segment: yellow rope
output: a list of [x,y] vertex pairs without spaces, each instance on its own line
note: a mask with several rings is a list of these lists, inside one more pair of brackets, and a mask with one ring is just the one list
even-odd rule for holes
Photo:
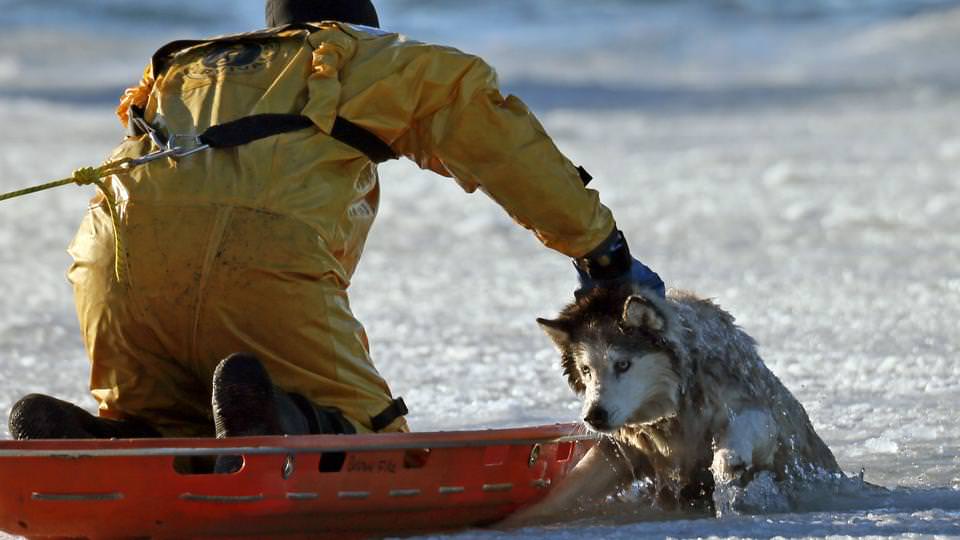
[[109,162],[97,167],[86,167],[75,170],[71,177],[62,179],[0,195],[0,201],[16,198],[25,195],[38,192],[73,183],[81,186],[92,184],[96,185],[105,198],[109,211],[115,235],[115,273],[119,283],[125,283],[125,257],[119,224],[119,216],[115,197],[105,184],[102,179],[130,169],[126,166],[132,161],[129,157],[123,159]]

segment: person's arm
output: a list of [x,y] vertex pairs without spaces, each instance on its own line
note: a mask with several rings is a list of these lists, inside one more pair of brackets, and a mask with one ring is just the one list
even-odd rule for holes
[[403,44],[391,49],[394,72],[370,87],[360,96],[347,100],[340,114],[373,132],[389,143],[394,150],[416,162],[419,166],[456,179],[468,192],[480,187],[520,224],[534,231],[544,244],[571,257],[580,257],[597,247],[616,228],[611,212],[601,204],[596,191],[585,188],[578,170],[556,147],[537,120],[518,98],[500,96],[494,70],[480,59],[449,48],[418,44]]
[[[370,130],[419,166],[453,178],[469,193],[480,187],[519,223],[534,232],[544,245],[576,259],[582,293],[595,287],[615,286],[627,280],[654,289],[663,295],[663,283],[657,275],[632,258],[609,209],[601,203],[597,192],[585,186],[579,170],[559,150],[530,110],[517,97],[500,95],[495,71],[480,58],[453,49],[397,40],[356,65],[343,88],[348,96],[339,114]],[[353,95],[350,79],[362,81],[365,64],[373,70],[386,64],[389,73]]]

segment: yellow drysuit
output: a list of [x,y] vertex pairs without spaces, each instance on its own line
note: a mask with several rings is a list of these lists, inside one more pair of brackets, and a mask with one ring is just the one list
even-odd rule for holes
[[[239,43],[208,42],[179,51],[159,74],[148,68],[140,87],[127,92],[121,112],[132,102],[145,108],[145,120],[171,134],[198,134],[210,126],[259,113],[304,114],[316,127],[262,139],[237,148],[204,151],[176,162],[164,158],[111,178],[109,186],[117,200],[125,270],[122,283],[115,278],[114,233],[107,207],[95,198],[69,250],[75,261],[69,272],[83,336],[92,365],[91,388],[103,417],[141,417],[169,437],[211,435],[210,383],[217,361],[238,350],[257,354],[279,387],[341,410],[360,432],[371,431],[370,419],[390,403],[391,393],[370,359],[365,331],[351,313],[346,292],[379,205],[377,168],[364,154],[328,136],[337,114],[366,129],[418,165],[455,179],[468,193],[480,188],[548,246],[574,258],[585,254],[610,235],[615,222],[594,191],[585,189],[575,166],[562,155],[521,100],[499,94],[495,72],[480,59],[450,48],[409,41],[400,35],[338,23],[323,23],[310,30],[292,29],[257,35]],[[156,149],[145,135],[126,139],[110,159],[141,156]],[[385,431],[407,430],[405,421],[398,418]]]

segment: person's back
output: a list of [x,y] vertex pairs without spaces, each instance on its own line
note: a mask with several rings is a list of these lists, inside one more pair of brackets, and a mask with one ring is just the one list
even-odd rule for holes
[[[114,178],[125,225],[122,230],[128,286],[101,286],[113,246],[110,234],[80,233],[70,249],[76,261],[69,275],[77,296],[82,325],[95,334],[106,305],[113,320],[111,346],[91,350],[95,366],[105,366],[136,351],[136,369],[94,370],[93,387],[103,392],[120,385],[118,394],[100,402],[118,413],[159,409],[161,415],[143,418],[166,434],[200,435],[210,431],[209,393],[189,381],[210,381],[219,362],[231,351],[255,352],[279,387],[344,412],[362,430],[373,429],[368,420],[387,407],[391,399],[387,386],[369,361],[363,329],[351,316],[345,292],[377,210],[379,192],[376,166],[363,153],[329,136],[341,102],[340,69],[356,58],[360,39],[397,45],[397,36],[379,36],[339,23],[319,24],[196,45],[170,54],[155,79],[149,75],[141,103],[144,120],[169,134],[194,135],[216,125],[259,114],[304,114],[318,126],[257,140],[237,149],[203,152],[181,159],[172,167],[165,161],[152,162]],[[148,134],[128,138],[111,158],[139,157],[153,150]],[[171,419],[161,395],[187,414],[186,424],[163,425]],[[110,224],[105,207],[88,214],[86,229]],[[135,377],[166,381],[150,388],[116,379],[129,371]],[[387,78],[391,65],[378,65],[379,70],[366,70],[375,79]]]

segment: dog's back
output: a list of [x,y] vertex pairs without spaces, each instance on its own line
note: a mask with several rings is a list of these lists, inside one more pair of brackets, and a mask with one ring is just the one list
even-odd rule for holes
[[[671,291],[668,302],[674,307],[680,330],[687,335],[668,338],[675,346],[677,354],[688,357],[693,365],[693,389],[700,392],[701,404],[692,396],[686,405],[725,416],[748,410],[769,410],[776,425],[777,446],[775,456],[775,468],[778,474],[799,476],[823,472],[833,473],[841,471],[832,453],[815,431],[803,406],[764,363],[758,354],[755,341],[735,324],[734,317],[710,300],[701,299],[690,293],[681,291]],[[696,416],[696,409],[692,409],[690,416]]]

